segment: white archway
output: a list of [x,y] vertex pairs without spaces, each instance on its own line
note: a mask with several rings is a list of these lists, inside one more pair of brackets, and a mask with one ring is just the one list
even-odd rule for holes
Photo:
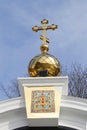
[[46,130],[51,130],[49,129],[58,130],[78,130],[76,129],[75,129],[67,127],[60,126],[52,127],[53,126],[47,127],[34,127],[24,126],[26,127],[21,127],[13,130],[39,130],[37,129],[42,130],[44,128]]
[[[73,128],[80,130],[86,130],[87,114],[87,101],[86,99],[82,99],[73,97],[66,96],[62,96],[61,106],[59,122],[59,126],[63,126]],[[5,101],[1,101],[0,104],[0,129],[3,130],[11,130],[25,126],[28,126],[28,119],[26,117],[26,113],[24,99],[21,97],[16,97],[18,98],[10,99]]]

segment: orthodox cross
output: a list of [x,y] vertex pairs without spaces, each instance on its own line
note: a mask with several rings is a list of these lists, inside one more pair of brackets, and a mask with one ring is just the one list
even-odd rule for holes
[[46,38],[46,31],[50,29],[54,30],[58,28],[58,26],[54,24],[53,24],[49,26],[47,26],[48,22],[48,20],[44,19],[41,21],[42,26],[34,26],[32,29],[33,31],[38,32],[40,30],[44,31],[43,32],[43,35],[40,36],[40,39],[43,40],[43,44],[49,43],[50,42],[48,38]]

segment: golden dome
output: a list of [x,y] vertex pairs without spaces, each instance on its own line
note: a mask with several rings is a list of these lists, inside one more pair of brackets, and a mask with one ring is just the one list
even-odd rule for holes
[[[56,76],[60,75],[60,69],[61,71],[60,67],[60,63],[59,62],[54,56],[47,53],[42,53],[42,54],[35,56],[30,62],[28,67],[28,71],[31,77],[47,76]],[[43,74],[41,74],[42,71]]]
[[60,65],[59,61],[52,55],[51,55],[47,53],[49,49],[49,44],[48,46],[49,40],[46,36],[46,31],[49,29],[55,30],[58,26],[53,24],[49,26],[45,25],[48,24],[48,20],[44,19],[41,21],[42,26],[36,26],[31,29],[36,32],[40,30],[41,30],[43,31],[43,35],[40,36],[40,39],[44,41],[43,42],[40,48],[40,49],[42,53],[42,54],[35,56],[30,62],[28,66],[28,71],[31,77],[35,77],[46,76],[56,76],[60,75],[61,68]]

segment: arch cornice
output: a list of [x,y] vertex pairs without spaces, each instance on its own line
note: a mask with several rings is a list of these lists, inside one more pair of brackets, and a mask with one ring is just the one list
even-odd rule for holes
[[[64,126],[74,128],[81,130],[86,130],[87,114],[87,99],[83,99],[79,98],[66,96],[62,96],[61,105],[59,121],[59,125],[62,126]],[[16,98],[15,98],[3,101],[0,102],[0,128],[4,130],[10,130],[20,127],[24,126],[28,126],[28,119],[26,117],[26,112],[24,99],[22,97],[18,97]]]

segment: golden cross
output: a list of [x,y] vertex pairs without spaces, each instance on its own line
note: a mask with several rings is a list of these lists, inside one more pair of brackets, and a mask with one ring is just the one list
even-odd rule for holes
[[48,20],[44,19],[41,21],[42,26],[34,26],[32,29],[33,31],[38,32],[40,30],[41,30],[43,31],[43,35],[40,36],[40,39],[43,40],[43,44],[49,43],[49,39],[47,38],[46,37],[46,31],[50,29],[54,30],[58,28],[58,26],[54,24],[50,25],[51,26],[46,26],[47,23],[48,25]]

